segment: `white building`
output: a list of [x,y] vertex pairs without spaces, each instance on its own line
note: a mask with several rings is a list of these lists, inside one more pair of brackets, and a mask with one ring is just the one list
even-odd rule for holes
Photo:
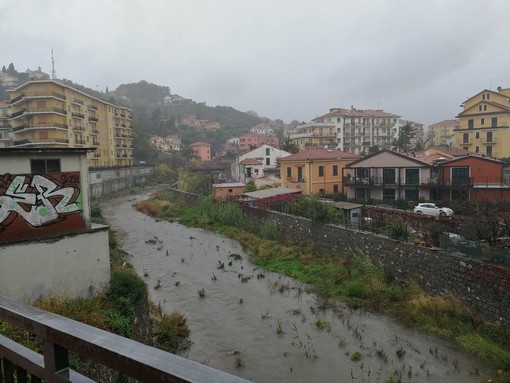
[[251,128],[250,129],[250,133],[255,134],[265,135],[268,134],[274,134],[274,129],[270,126],[266,124],[259,124],[255,126]]
[[100,291],[110,282],[110,266],[108,236],[108,226],[91,224],[89,191],[87,178],[88,174],[87,149],[67,148],[2,148],[0,152],[0,171],[3,187],[0,187],[0,200],[2,204],[0,211],[0,294],[16,300],[31,303],[38,299],[51,295],[65,295],[72,298],[89,296]]
[[292,153],[265,144],[255,149],[247,152],[236,157],[232,165],[232,178],[237,181],[244,182],[244,183],[249,179],[259,178],[267,176],[270,172],[276,174],[278,167],[278,160],[291,154]]
[[[292,140],[298,139],[311,141],[310,145],[321,146],[329,144],[325,141],[334,140],[338,149],[356,154],[368,153],[370,147],[377,146],[381,149],[386,148],[391,148],[394,140],[398,138],[400,124],[399,120],[400,116],[380,110],[367,109],[363,110],[358,110],[351,106],[351,109],[337,108],[331,108],[329,113],[316,118],[309,124],[300,125],[294,128],[290,136]],[[318,128],[322,129],[322,133],[315,132]]]

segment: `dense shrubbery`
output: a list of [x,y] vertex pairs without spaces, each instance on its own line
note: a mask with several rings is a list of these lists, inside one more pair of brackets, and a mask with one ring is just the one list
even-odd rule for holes
[[316,197],[305,197],[293,202],[288,203],[285,207],[285,212],[291,214],[301,216],[310,219],[315,223],[332,224],[345,222],[344,216],[333,206],[325,201],[323,201]]

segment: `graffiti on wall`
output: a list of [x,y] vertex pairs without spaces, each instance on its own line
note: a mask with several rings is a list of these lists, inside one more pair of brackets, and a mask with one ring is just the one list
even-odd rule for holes
[[0,226],[4,227],[11,223],[19,216],[32,227],[39,227],[56,223],[60,221],[69,214],[81,213],[82,209],[79,172],[71,172],[67,173],[58,173],[39,175],[16,175],[6,174],[0,177]]

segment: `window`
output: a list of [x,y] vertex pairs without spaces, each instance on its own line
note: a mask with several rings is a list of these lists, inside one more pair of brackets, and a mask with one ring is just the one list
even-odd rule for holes
[[31,171],[32,174],[44,174],[57,172],[61,172],[60,159],[30,159]]
[[483,125],[484,125],[484,118],[481,118],[480,120],[480,124]]
[[395,169],[393,168],[384,168],[383,171],[383,183],[386,184],[395,184],[396,182]]
[[486,95],[484,94],[482,94],[482,100],[485,100],[486,99]]
[[486,135],[486,140],[488,143],[493,142],[493,132],[487,132]]
[[475,152],[478,153],[479,153],[479,146],[476,146],[475,148]]
[[480,133],[478,132],[475,133],[475,138],[478,139],[480,138]]
[[486,99],[489,100],[490,98],[490,93],[487,93],[486,95]]
[[323,177],[324,175],[324,166],[319,166],[318,169],[318,175],[319,177]]
[[292,175],[291,167],[287,167],[287,177],[291,177]]
[[270,164],[270,158],[266,158],[266,166],[269,166]]
[[419,169],[405,169],[405,183],[408,185],[414,185],[419,184]]
[[474,121],[473,119],[469,119],[468,122],[468,129],[473,129],[474,127]]
[[479,105],[479,111],[482,111],[482,105]]
[[395,190],[396,189],[383,189],[383,200],[395,200],[395,194],[396,196]]
[[486,149],[486,156],[493,156],[492,146],[487,146]]
[[232,193],[233,191],[232,187],[231,189],[230,187],[228,190],[228,193]]
[[487,105],[483,105],[483,110],[486,111],[487,111]]
[[464,144],[469,143],[469,133],[463,133],[463,139],[462,143]]
[[323,189],[319,189],[319,194],[320,196],[324,196],[325,194],[325,190]]
[[497,117],[492,117],[491,120],[491,127],[497,127],[498,123],[497,121]]
[[467,185],[469,181],[469,167],[453,167],[451,170],[451,179],[452,185],[458,186],[459,185]]
[[365,199],[369,198],[369,194],[368,189],[364,188],[356,188],[356,198]]
[[333,165],[333,176],[337,176],[338,174],[338,165]]
[[405,190],[405,198],[406,200],[417,201],[419,200],[419,191],[414,189],[410,190]]
[[302,167],[298,167],[298,182],[302,182]]
[[334,184],[333,187],[333,193],[338,193],[339,191],[338,184]]
[[270,155],[270,148],[266,148],[266,155]]

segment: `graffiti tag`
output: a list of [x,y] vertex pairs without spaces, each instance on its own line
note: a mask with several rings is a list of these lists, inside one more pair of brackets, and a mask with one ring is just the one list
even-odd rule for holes
[[[4,194],[0,196],[0,223],[1,225],[9,216],[13,212],[17,213],[27,221],[31,226],[38,227],[49,224],[59,219],[60,215],[81,211],[81,203],[74,202],[70,203],[75,193],[75,187],[67,187],[61,188],[54,182],[50,179],[40,175],[33,175],[31,182],[27,182],[27,176],[19,175],[14,177],[6,189]],[[23,208],[24,204],[28,208]]]

